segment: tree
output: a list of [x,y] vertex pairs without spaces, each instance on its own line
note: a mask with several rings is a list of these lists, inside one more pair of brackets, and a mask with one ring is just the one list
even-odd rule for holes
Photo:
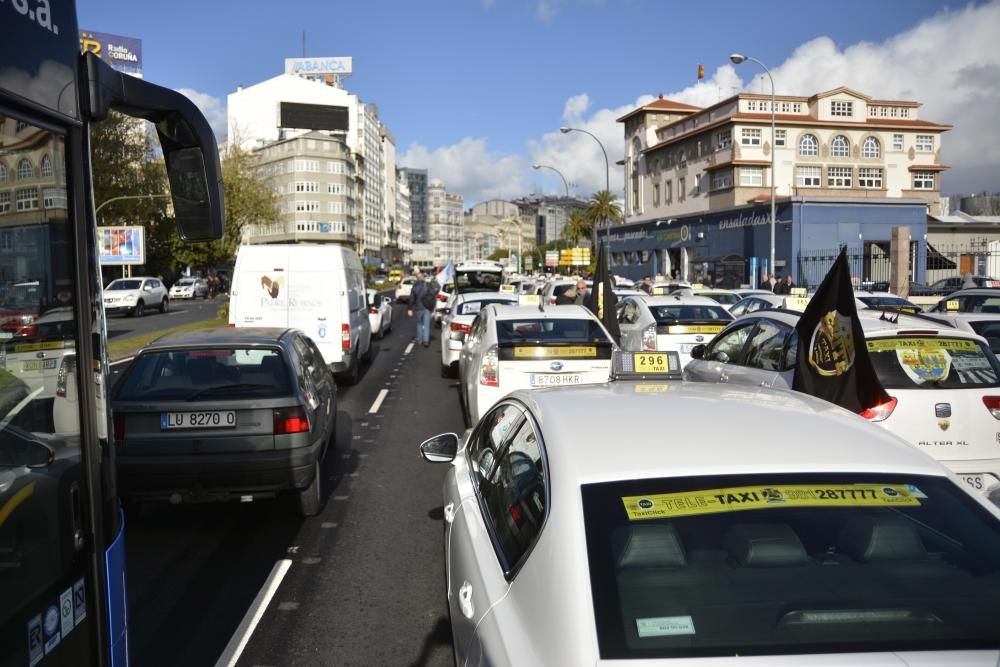
[[592,233],[605,224],[612,224],[621,218],[622,212],[620,205],[617,202],[617,196],[606,190],[596,192],[591,198],[585,211],[585,217],[592,227]]
[[593,233],[594,225],[587,217],[586,213],[575,209],[571,214],[569,220],[562,230],[562,235],[563,239],[570,241],[574,246],[578,244],[581,238],[589,239]]
[[491,261],[499,261],[508,258],[510,255],[510,251],[505,248],[499,248],[491,253],[487,259]]
[[183,242],[176,236],[173,245],[174,256],[183,264],[206,270],[232,261],[241,243],[244,230],[249,224],[276,221],[279,217],[276,194],[268,184],[257,176],[254,155],[240,147],[238,140],[231,140],[221,152],[221,163],[224,186],[224,201],[225,213],[224,238],[207,243],[192,244]]

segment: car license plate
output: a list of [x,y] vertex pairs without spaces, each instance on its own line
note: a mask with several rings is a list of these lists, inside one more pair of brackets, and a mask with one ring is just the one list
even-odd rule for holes
[[198,411],[196,412],[173,412],[161,413],[161,430],[200,428],[232,428],[236,426],[236,411]]
[[959,474],[959,476],[964,482],[977,491],[982,492],[996,480],[992,475],[986,474]]
[[43,359],[41,360],[34,360],[24,361],[22,365],[22,370],[25,371],[51,370],[56,368],[57,359]]
[[531,374],[530,379],[530,384],[535,387],[546,386],[553,386],[576,385],[582,383],[582,375],[578,373],[565,373],[563,374]]
[[634,354],[635,371],[647,373],[667,373],[669,370],[668,358],[666,354]]
[[689,354],[691,349],[695,346],[692,344],[679,344],[679,352],[682,354]]

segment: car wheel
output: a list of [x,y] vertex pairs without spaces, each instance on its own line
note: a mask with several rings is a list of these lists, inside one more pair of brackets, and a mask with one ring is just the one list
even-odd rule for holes
[[370,335],[368,347],[366,352],[361,358],[362,361],[366,363],[370,362],[372,360],[373,354],[372,338]]
[[443,364],[442,363],[440,372],[442,378],[451,378],[450,366]]
[[321,511],[322,497],[322,488],[321,482],[322,472],[319,458],[314,462],[314,477],[311,483],[306,487],[297,492],[298,510],[300,516],[309,517],[317,515]]
[[161,302],[159,310],[164,314],[168,312],[169,308],[169,300],[165,297]]
[[136,317],[142,317],[144,314],[144,303],[140,299],[137,303],[133,309],[132,314]]

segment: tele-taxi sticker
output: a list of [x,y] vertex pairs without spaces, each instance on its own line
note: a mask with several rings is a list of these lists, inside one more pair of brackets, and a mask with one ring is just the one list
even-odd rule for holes
[[640,638],[649,637],[689,635],[696,635],[693,621],[691,616],[670,616],[671,617],[636,618],[637,632]]
[[668,494],[622,497],[628,520],[656,519],[749,510],[788,507],[859,507],[882,506],[920,506],[920,502],[905,484],[860,484],[856,485],[795,485],[753,486],[713,489]]

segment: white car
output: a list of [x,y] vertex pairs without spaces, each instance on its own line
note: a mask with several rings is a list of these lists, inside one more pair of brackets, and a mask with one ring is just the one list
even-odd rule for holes
[[441,346],[441,377],[452,377],[458,374],[459,357],[466,337],[470,332],[475,318],[484,307],[494,304],[501,305],[517,305],[518,295],[496,292],[469,292],[457,295],[451,309],[442,321]]
[[737,317],[760,310],[775,309],[781,308],[795,310],[802,310],[796,307],[803,297],[794,297],[782,295],[778,295],[771,293],[762,292],[757,294],[748,295],[728,308],[733,317]]
[[897,311],[909,314],[920,314],[922,311],[921,307],[904,298],[892,294],[887,292],[875,292],[855,290],[855,298],[864,304],[865,307],[875,309]]
[[155,308],[159,309],[161,313],[166,313],[169,309],[169,296],[166,288],[159,279],[150,277],[133,277],[117,279],[104,288],[104,305],[106,314],[125,313],[130,316],[141,317],[148,309]]
[[395,298],[397,302],[408,302],[413,286],[416,282],[416,278],[411,276],[412,277],[405,277],[400,280],[395,290]]
[[690,282],[681,280],[661,280],[652,282],[652,294],[658,296],[663,296],[668,295],[678,290],[687,289],[692,289],[692,285]]
[[708,288],[692,289],[691,292],[693,296],[704,296],[712,299],[724,306],[729,307],[737,303],[742,297],[736,292],[731,290]]
[[460,263],[454,267],[454,279],[451,283],[441,286],[433,316],[434,321],[440,324],[445,314],[449,313],[456,297],[461,294],[471,292],[499,292],[504,283],[505,277],[503,265],[497,262],[487,261],[469,261]]
[[760,295],[773,295],[773,290],[753,288],[738,288],[732,291],[738,294],[741,298],[745,298],[749,296]]
[[927,316],[935,320],[962,330],[969,331],[979,335],[986,339],[991,350],[996,354],[1000,354],[1000,314],[982,313],[973,313],[946,312],[942,313],[928,313]]
[[949,295],[930,308],[928,312],[939,313],[973,313],[1000,314],[1000,289],[978,288],[960,290]]
[[208,299],[209,295],[209,288],[201,278],[187,277],[179,279],[169,290],[169,299],[192,299],[203,298]]
[[385,296],[379,297],[377,291],[372,289],[366,289],[368,305],[369,319],[372,335],[377,338],[382,339],[386,333],[391,332],[392,305],[392,298]]
[[706,384],[620,381],[593,386],[515,392],[490,409],[463,441],[453,433],[430,438],[419,447],[425,460],[448,463],[443,485],[444,542],[446,585],[456,665],[654,665],[884,667],[903,665],[995,667],[1000,659],[1000,512],[939,465],[894,436],[827,402],[790,392],[732,387],[723,392]]
[[523,388],[572,385],[607,381],[610,372],[612,351],[615,346],[610,334],[589,310],[582,306],[537,307],[491,305],[480,311],[466,337],[459,359],[459,394],[468,423],[475,423],[493,404],[512,391]]
[[[858,311],[874,368],[892,401],[861,414],[950,467],[971,486],[983,492],[1000,483],[1000,364],[982,337],[938,323],[925,316],[891,315],[875,310]],[[800,314],[767,309],[733,321],[712,343],[692,352],[695,358],[684,368],[685,379],[731,385],[792,387],[798,341],[795,330]]]
[[44,312],[30,323],[21,327],[15,336],[0,343],[0,368],[25,383],[32,393],[32,398],[47,399],[56,396],[58,378],[67,358],[75,355],[75,323],[72,307],[57,307]]
[[628,351],[675,351],[679,352],[682,368],[690,359],[690,351],[694,346],[708,342],[734,318],[723,305],[708,297],[671,295],[673,296],[632,296],[623,298],[617,305],[617,313],[621,336],[621,348]]

